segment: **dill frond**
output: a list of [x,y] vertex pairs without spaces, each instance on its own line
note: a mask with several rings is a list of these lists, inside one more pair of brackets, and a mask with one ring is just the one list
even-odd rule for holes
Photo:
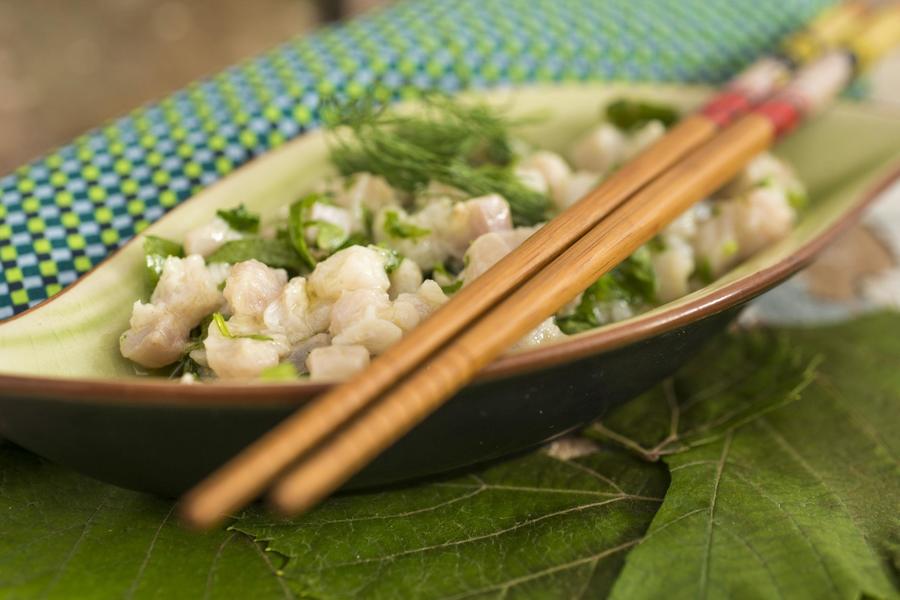
[[546,196],[528,188],[519,181],[511,168],[514,157],[509,132],[513,124],[488,106],[476,104],[465,104],[447,97],[436,96],[426,99],[421,112],[413,115],[398,115],[367,101],[357,102],[331,113],[330,126],[342,126],[334,132],[331,153],[332,162],[343,176],[364,171],[382,176],[394,187],[412,193],[420,192],[431,180],[454,186],[473,196],[497,192],[508,201],[516,224],[531,224],[544,220],[550,203]]

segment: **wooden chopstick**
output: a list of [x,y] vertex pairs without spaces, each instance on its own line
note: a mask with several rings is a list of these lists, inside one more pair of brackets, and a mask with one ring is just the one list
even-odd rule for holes
[[681,161],[614,211],[555,260],[406,378],[378,403],[322,445],[277,484],[271,495],[272,504],[283,513],[296,513],[308,509],[339,486],[375,456],[403,435],[474,377],[476,373],[548,316],[558,310],[599,277],[613,268],[699,199],[713,192],[730,179],[748,162],[774,141],[776,129],[771,120],[761,115],[751,114]]
[[[210,527],[235,509],[256,497],[272,478],[367,406],[514,289],[530,278],[629,197],[692,150],[713,137],[718,129],[743,111],[762,91],[757,77],[753,89],[735,85],[707,105],[703,112],[686,118],[661,140],[622,168],[582,200],[543,227],[516,251],[497,264],[486,274],[461,290],[450,303],[371,364],[366,371],[321,397],[283,422],[187,494],[180,505],[181,516],[196,527]],[[779,85],[781,73],[773,73],[768,92]]]
[[570,244],[637,190],[716,132],[717,126],[711,119],[699,114],[684,119],[664,138],[616,172],[600,186],[540,229],[516,250],[455,294],[454,298],[371,363],[367,369],[319,397],[287,418],[192,490],[182,499],[180,510],[182,518],[196,527],[208,527],[221,520],[231,511],[255,498],[273,478],[298,457],[311,449],[329,434],[356,414],[516,287],[522,284],[557,256]]

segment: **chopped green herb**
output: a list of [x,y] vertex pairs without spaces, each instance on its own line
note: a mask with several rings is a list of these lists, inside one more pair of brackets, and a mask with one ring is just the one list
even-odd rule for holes
[[257,341],[272,341],[272,338],[261,334],[235,335],[231,333],[224,317],[221,313],[217,312],[212,314],[212,321],[216,326],[222,336],[229,339],[249,339]]
[[151,290],[155,288],[163,269],[165,259],[170,256],[183,257],[184,253],[182,246],[169,240],[155,236],[147,235],[144,240],[143,247],[145,258],[145,273],[148,284]]
[[712,283],[715,279],[711,265],[708,259],[704,257],[701,257],[697,259],[692,277],[694,277],[704,285]]
[[776,183],[775,176],[769,175],[761,179],[756,182],[754,187],[767,187],[774,186]]
[[400,265],[403,259],[403,257],[395,250],[379,245],[368,245],[369,248],[378,252],[382,255],[385,261],[385,271],[389,274],[396,270]]
[[228,338],[233,338],[234,336],[230,333],[223,315],[218,312],[212,314],[213,321],[222,336]]
[[259,216],[246,210],[245,205],[241,204],[238,207],[226,210],[218,210],[216,214],[228,224],[230,228],[240,232],[251,233],[256,233],[259,228],[260,220]]
[[723,256],[727,257],[731,257],[735,255],[739,252],[739,245],[737,241],[733,239],[729,239],[722,245],[721,249]]
[[656,235],[646,244],[650,251],[655,253],[659,253],[664,252],[667,248],[666,240],[660,235]]
[[787,196],[788,204],[797,212],[803,211],[808,205],[809,199],[807,193],[801,189],[793,189],[788,191]]
[[679,112],[668,105],[651,102],[623,99],[610,103],[606,108],[606,117],[614,125],[624,131],[633,131],[654,120],[661,121],[667,128],[679,120]]
[[440,286],[444,293],[448,295],[451,295],[458,291],[463,285],[463,281],[460,279],[448,285],[444,285]]
[[307,271],[307,264],[297,253],[291,243],[284,240],[277,239],[247,238],[228,242],[207,258],[207,263],[226,263],[233,264],[253,259],[257,260],[273,268],[283,268],[294,273],[303,273]]
[[646,247],[642,247],[610,272],[602,276],[583,293],[581,300],[570,316],[556,318],[557,325],[567,334],[573,334],[600,326],[605,322],[601,311],[605,304],[621,299],[632,305],[649,305],[656,301],[656,280],[650,259],[650,252]]
[[384,231],[389,237],[400,239],[411,239],[415,240],[430,234],[430,230],[405,221],[401,221],[399,214],[395,211],[386,211],[383,226]]
[[311,253],[307,243],[305,233],[306,222],[306,217],[312,205],[316,202],[320,195],[318,194],[311,194],[293,203],[290,207],[288,221],[288,234],[290,242],[293,248],[303,261],[310,269],[314,268],[317,262]]
[[259,378],[264,381],[274,382],[287,381],[291,381],[299,379],[299,374],[295,366],[289,362],[284,362],[272,367],[266,368],[260,373]]
[[433,268],[432,273],[432,277],[440,286],[444,292],[444,293],[449,295],[454,293],[462,287],[463,281],[449,271],[443,263],[437,263]]
[[340,246],[337,250],[340,250],[356,245],[366,246],[371,244],[371,239],[366,235],[362,233],[356,232],[350,235]]

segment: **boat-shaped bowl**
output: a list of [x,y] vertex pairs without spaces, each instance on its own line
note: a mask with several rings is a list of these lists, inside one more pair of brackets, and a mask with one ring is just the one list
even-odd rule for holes
[[[314,131],[256,159],[168,213],[156,223],[66,290],[36,307],[0,324],[0,435],[47,458],[121,486],[168,495],[178,494],[329,386],[305,382],[189,385],[141,376],[118,354],[118,337],[127,326],[133,301],[143,294],[141,238],[148,233],[179,240],[190,227],[209,220],[217,209],[243,203],[260,212],[288,203],[310,188],[328,168],[326,138]],[[867,204],[900,176],[900,110],[842,101],[798,130],[775,150],[794,166],[810,191],[811,204],[792,234],[701,290],[634,318],[497,360],[478,378],[351,481],[354,486],[384,484],[457,469],[520,451],[582,426],[672,374],[711,337],[722,331],[746,302],[790,277],[857,219]],[[512,113],[540,114],[546,118],[526,126],[522,135],[552,149],[561,149],[598,120],[602,104],[621,96],[657,99],[690,110],[711,92],[705,88],[661,85],[587,84],[486,92],[483,98],[506,105]]]

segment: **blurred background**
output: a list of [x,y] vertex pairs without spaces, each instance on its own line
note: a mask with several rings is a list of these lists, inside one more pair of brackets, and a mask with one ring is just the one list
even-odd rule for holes
[[268,49],[293,36],[389,2],[385,0],[0,0],[0,176],[110,119],[178,89],[193,80],[213,73]]
[[[211,74],[268,49],[293,36],[389,3],[383,0],[0,0],[0,176],[114,117],[121,116],[140,105],[162,97],[193,80]],[[873,98],[900,100],[900,53],[894,53],[870,78]]]

